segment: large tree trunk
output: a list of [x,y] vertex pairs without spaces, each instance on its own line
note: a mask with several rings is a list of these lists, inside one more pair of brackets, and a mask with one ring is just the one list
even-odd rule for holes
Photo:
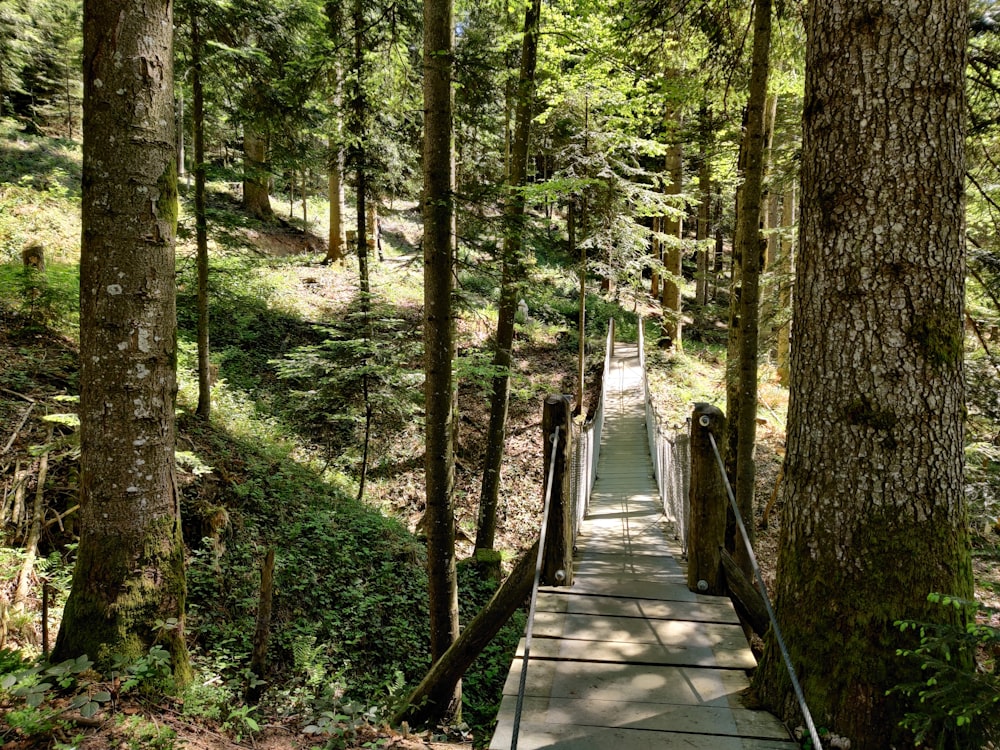
[[[855,750],[913,747],[913,738],[897,726],[905,711],[902,697],[886,692],[898,683],[921,680],[919,663],[896,656],[896,649],[912,646],[916,637],[895,627],[897,619],[939,620],[950,615],[926,601],[930,591],[972,598],[972,584],[963,492],[964,78],[968,4],[960,0],[886,0],[880,3],[811,2],[808,7],[800,240],[796,276],[792,378],[776,609],[816,723],[850,739]],[[789,685],[773,643],[769,644],[755,683],[766,700],[786,717],[794,713]]]
[[[452,259],[454,222],[452,97],[451,84],[453,37],[452,0],[427,0],[424,4],[423,94],[424,98],[423,192],[424,252],[425,439],[426,516],[431,643],[431,658],[437,662],[458,638],[459,631],[454,529],[454,493],[453,369],[454,344],[452,310]],[[437,718],[452,718],[461,711],[461,686],[456,678],[437,696],[432,711]]]
[[[661,302],[663,316],[662,334],[665,339],[669,339],[676,351],[681,351],[682,319],[682,303],[681,294],[682,272],[682,245],[683,223],[679,212],[662,218],[662,232],[669,237],[663,246],[664,271]],[[683,190],[683,173],[682,148],[680,131],[681,125],[680,119],[674,112],[667,115],[667,123],[671,130],[670,134],[671,142],[667,147],[665,162],[665,171],[669,181],[664,191],[670,195],[680,195]]]
[[493,549],[496,529],[496,516],[499,493],[500,471],[502,465],[508,409],[515,315],[523,273],[522,252],[525,203],[522,189],[526,178],[532,106],[535,83],[541,0],[533,0],[526,10],[521,60],[515,110],[515,121],[508,193],[504,208],[505,232],[502,253],[501,289],[495,350],[493,364],[499,374],[493,378],[488,432],[475,548],[477,553]]
[[243,207],[258,218],[268,220],[274,216],[269,199],[269,190],[270,176],[267,165],[268,155],[268,137],[261,125],[253,122],[247,122],[244,126],[244,136],[243,140],[244,158]]
[[[727,467],[738,505],[752,541],[755,468],[753,455],[756,432],[759,307],[759,280],[766,243],[760,232],[762,191],[765,162],[765,105],[769,64],[771,24],[771,0],[754,0],[754,34],[747,118],[741,151],[743,159],[743,183],[738,193],[737,224],[734,245],[734,287],[731,301],[730,332],[727,366]],[[729,526],[726,545],[746,574],[751,572],[748,554],[741,540],[736,537],[735,519]]]
[[[170,0],[86,0],[84,7],[85,102],[81,266],[81,368],[80,544],[72,583],[53,657],[56,661],[86,653],[106,667],[114,654],[134,662],[158,642],[170,651],[175,678],[182,683],[191,677],[184,637],[185,579],[177,486],[174,473],[175,335],[174,245],[177,216],[176,157],[173,118],[172,17]],[[165,629],[155,623],[173,619],[178,626]]]
[[329,139],[330,158],[328,178],[329,218],[329,236],[328,247],[325,262],[330,263],[342,261],[346,255],[345,251],[344,220],[343,151],[338,142],[338,137]]
[[712,130],[711,111],[704,101],[699,114],[700,123],[698,188],[700,201],[697,212],[697,226],[696,230],[697,248],[696,302],[700,308],[706,305],[709,297],[710,257],[711,250],[708,246],[712,197],[712,175],[709,149],[713,135]]
[[779,289],[779,315],[781,322],[777,330],[776,357],[776,370],[779,383],[786,388],[790,386],[790,346],[791,324],[790,310],[793,297],[793,285],[791,280],[795,270],[795,245],[791,227],[795,225],[797,193],[795,185],[790,185],[782,196],[782,214],[781,225],[786,234],[782,235],[778,261]]
[[211,393],[208,284],[209,266],[207,238],[206,189],[206,170],[204,148],[204,101],[202,79],[202,63],[203,47],[197,15],[191,16],[192,73],[194,133],[195,211],[198,284],[197,295],[198,320],[197,329],[198,359],[198,394],[197,415],[208,421],[211,411]]

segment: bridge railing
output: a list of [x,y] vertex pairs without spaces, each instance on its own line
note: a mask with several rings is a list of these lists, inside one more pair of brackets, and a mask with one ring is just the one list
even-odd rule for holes
[[[688,557],[688,588],[697,592],[725,595],[738,581],[727,579],[728,572],[723,560],[727,553],[724,549],[727,512],[731,510],[752,574],[751,589],[755,585],[771,631],[782,657],[814,748],[822,750],[822,745],[785,643],[744,522],[728,479],[718,443],[724,430],[725,414],[710,404],[696,403],[686,427],[668,428],[658,413],[649,391],[644,348],[643,321],[639,319],[639,353],[645,392],[647,429],[651,456],[665,514],[675,522],[684,552]],[[743,577],[737,569],[733,575]]]
[[573,420],[573,461],[571,475],[571,500],[573,508],[573,535],[574,543],[581,523],[586,514],[590,496],[596,477],[604,419],[604,414],[610,363],[614,350],[615,322],[613,317],[609,322],[606,339],[603,369],[601,380],[600,393],[596,409],[582,421]]
[[643,383],[645,406],[645,414],[649,449],[662,507],[668,520],[674,524],[676,539],[680,542],[683,554],[687,554],[690,523],[689,495],[690,485],[690,440],[688,424],[671,425],[657,410],[649,386],[646,364],[644,332],[644,319],[640,316],[638,320],[638,346]]

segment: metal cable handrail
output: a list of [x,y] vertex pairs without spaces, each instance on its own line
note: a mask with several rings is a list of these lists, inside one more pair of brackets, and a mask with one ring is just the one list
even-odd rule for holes
[[[822,746],[800,684],[792,664],[790,654],[785,643],[772,605],[738,505],[727,475],[714,435],[708,431],[708,436],[714,452],[719,470],[725,485],[730,504],[732,508],[741,537],[746,548],[756,583],[765,605],[774,635],[781,653],[814,747],[818,750],[822,750]],[[700,427],[707,427],[710,422],[709,417],[703,415],[700,420]]]
[[525,644],[512,732],[511,750],[516,750],[518,742],[520,722],[523,708],[523,703],[533,629],[533,625],[542,565],[544,558],[544,550],[554,476],[560,427],[558,425],[549,439],[552,447],[547,484],[545,494],[542,520],[534,578],[531,593],[525,639]]

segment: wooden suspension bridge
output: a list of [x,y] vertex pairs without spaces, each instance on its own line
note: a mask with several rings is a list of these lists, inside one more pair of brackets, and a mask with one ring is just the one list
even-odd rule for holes
[[[784,726],[770,714],[745,708],[740,700],[755,662],[729,598],[692,593],[681,549],[660,502],[648,448],[643,373],[637,346],[615,344],[606,372],[604,418],[597,475],[572,557],[572,585],[539,588],[517,743],[518,750],[561,748],[577,750],[649,750],[665,748],[702,748],[714,750],[791,750],[796,747]],[[525,642],[523,638],[508,676],[491,750],[508,750],[512,745]]]

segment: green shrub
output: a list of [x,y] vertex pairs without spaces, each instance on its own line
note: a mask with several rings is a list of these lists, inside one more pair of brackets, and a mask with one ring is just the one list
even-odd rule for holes
[[[1000,651],[1000,629],[976,621],[977,611],[989,618],[1000,612],[966,600],[932,593],[928,600],[949,611],[951,623],[935,623],[900,621],[895,624],[902,631],[912,630],[919,634],[920,643],[915,649],[899,649],[896,655],[919,662],[925,680],[898,685],[890,693],[896,692],[915,700],[914,707],[899,724],[913,732],[918,746],[931,741],[935,748],[977,748],[1000,741],[1000,680],[995,661]],[[977,654],[983,658],[976,666]]]

